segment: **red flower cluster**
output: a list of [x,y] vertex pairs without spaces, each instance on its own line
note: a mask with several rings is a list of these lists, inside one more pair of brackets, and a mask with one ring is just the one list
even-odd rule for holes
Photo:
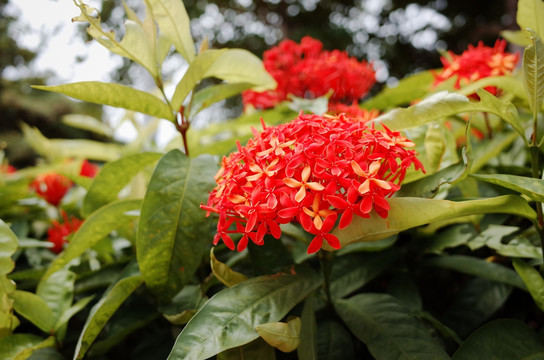
[[280,224],[296,221],[308,232],[315,235],[308,249],[308,253],[318,252],[324,239],[334,248],[340,248],[339,240],[330,233],[339,217],[339,225],[342,229],[351,223],[354,214],[367,218],[373,208],[382,218],[386,217],[390,208],[386,199],[399,189],[407,168],[412,164],[418,169],[424,169],[413,150],[409,150],[414,144],[397,133],[386,128],[382,131],[366,126],[363,121],[342,116],[301,115],[291,122],[274,127],[266,127],[263,122],[263,132],[255,134],[245,147],[238,144],[238,151],[222,159],[222,166],[216,176],[217,186],[210,194],[207,205],[200,205],[206,211],[220,214],[214,244],[222,240],[228,248],[234,249],[235,245],[230,235],[234,233],[243,234],[236,247],[240,251],[244,250],[250,240],[259,245],[263,245],[264,235],[268,233],[278,239],[281,234]]
[[[497,40],[493,48],[486,46],[480,41],[476,47],[470,45],[460,56],[448,51],[448,57],[440,57],[444,67],[440,72],[434,74],[435,79],[434,86],[435,86],[456,75],[455,89],[459,89],[462,85],[466,85],[475,81],[486,77],[510,74],[515,67],[519,59],[519,53],[514,54],[505,52],[506,40]],[[497,95],[497,87],[489,86],[484,89],[494,95]],[[478,97],[474,93],[471,97]]]
[[[54,173],[45,173],[37,176],[30,185],[30,189],[36,192],[41,197],[45,199],[49,203],[54,206],[58,206],[64,196],[74,183],[70,179],[60,174]],[[98,166],[92,164],[87,160],[83,160],[80,171],[80,175],[91,178],[95,176],[98,170]]]
[[375,73],[371,66],[364,61],[360,62],[343,51],[336,50],[330,51],[323,51],[321,42],[307,36],[298,44],[291,40],[284,40],[277,46],[265,51],[263,61],[266,70],[271,74],[278,84],[275,90],[263,92],[245,91],[242,95],[244,106],[252,105],[256,108],[261,109],[271,108],[280,102],[287,99],[288,94],[292,94],[298,97],[309,98],[314,98],[326,95],[332,88],[333,92],[330,102],[344,102],[349,103],[357,101],[365,95],[375,83]]
[[356,119],[360,121],[366,122],[375,118],[379,116],[380,114],[379,110],[374,109],[370,111],[360,107],[355,100],[351,105],[347,105],[342,103],[329,103],[328,109],[328,113],[333,115],[337,115],[344,114],[348,117]]
[[64,219],[64,223],[60,223],[54,220],[53,225],[48,231],[48,241],[54,244],[51,250],[57,254],[61,252],[63,248],[64,244],[68,242],[67,240],[68,236],[77,231],[83,222],[83,221],[79,219],[72,216],[70,220],[66,213],[62,210],[62,215]]

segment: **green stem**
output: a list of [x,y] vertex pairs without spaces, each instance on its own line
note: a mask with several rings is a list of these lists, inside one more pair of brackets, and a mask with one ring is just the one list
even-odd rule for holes
[[332,303],[332,298],[330,292],[330,276],[332,268],[332,260],[335,253],[322,250],[318,255],[321,265],[323,273],[324,279],[324,288],[326,295],[327,301],[332,307],[333,301]]

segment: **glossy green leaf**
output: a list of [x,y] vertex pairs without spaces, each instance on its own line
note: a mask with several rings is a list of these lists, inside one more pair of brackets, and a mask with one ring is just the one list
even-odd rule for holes
[[97,10],[86,5],[80,0],[73,2],[81,9],[81,14],[73,18],[72,21],[83,22],[88,22],[89,26],[86,32],[99,43],[112,52],[127,58],[140,64],[155,78],[158,76],[159,71],[155,55],[155,46],[153,37],[146,34],[146,30],[140,21],[136,21],[135,15],[131,16],[129,11],[129,19],[125,23],[125,33],[121,41],[117,41],[114,31],[105,31],[101,25],[101,20],[99,15],[94,16],[94,14],[99,14]]
[[31,322],[47,334],[51,334],[54,330],[56,319],[51,309],[43,299],[35,294],[30,292],[20,290],[16,290],[13,296],[14,302],[13,306],[16,312]]
[[521,193],[536,201],[544,202],[544,180],[514,175],[502,174],[472,174],[471,176],[479,180],[501,186]]
[[106,161],[112,161],[118,159],[122,153],[121,144],[105,143],[97,141],[82,139],[73,140],[71,139],[48,139],[37,129],[22,123],[21,126],[25,139],[39,155],[52,160],[71,158],[82,158]]
[[492,76],[483,78],[470,83],[456,91],[463,95],[468,96],[474,93],[481,88],[485,88],[489,86],[493,86],[498,88],[504,91],[509,92],[513,94],[517,97],[523,99],[527,96],[522,82],[516,78],[510,75],[505,75],[501,76]]
[[482,89],[478,89],[477,93],[481,101],[470,101],[466,96],[456,93],[443,91],[432,95],[426,98],[420,102],[407,108],[395,109],[388,112],[380,116],[373,121],[377,123],[382,123],[388,127],[393,129],[400,130],[418,126],[454,115],[462,113],[475,112],[485,112],[492,113],[500,117],[507,122],[525,139],[524,129],[520,122],[518,113],[513,104],[505,100],[499,99]]
[[261,91],[276,87],[275,81],[272,77],[265,69],[261,60],[251,53],[245,50],[239,49],[222,49],[218,50],[212,49],[199,54],[190,65],[187,71],[177,86],[171,101],[172,107],[177,110],[182,104],[185,98],[202,79],[210,77],[214,77],[230,83],[250,83],[254,89]]
[[342,230],[334,229],[332,233],[338,237],[342,246],[360,241],[373,241],[385,238],[405,230],[430,223],[464,216],[487,213],[506,213],[524,217],[534,222],[536,218],[534,210],[521,197],[514,195],[507,195],[498,197],[456,202],[445,200],[439,200],[409,197],[388,199],[391,208],[386,220],[372,212],[369,219],[355,217],[350,225]]
[[67,325],[69,320],[76,314],[82,310],[94,299],[94,295],[93,295],[82,298],[73,305],[66,309],[60,316],[57,320],[55,327],[55,331]]
[[544,344],[537,334],[528,326],[519,320],[511,319],[499,319],[486,324],[472,334],[460,347],[453,356],[451,360],[464,360],[485,359],[508,360],[516,359],[523,360],[535,360],[544,358]]
[[213,104],[222,100],[241,93],[245,90],[250,89],[253,85],[250,83],[245,82],[243,83],[223,83],[216,85],[207,87],[201,90],[197,91],[193,97],[189,117],[191,118],[199,112]]
[[525,258],[542,259],[542,249],[540,245],[533,244],[527,237],[523,236],[517,236],[509,241],[508,243],[504,243],[499,239],[493,239],[489,240],[484,244],[488,247],[495,250],[499,254],[508,257],[514,258],[518,257],[521,258]]
[[206,218],[206,212],[199,208],[201,203],[206,203],[208,194],[215,185],[214,176],[217,170],[217,162],[208,154],[195,158],[189,158],[178,150],[172,150],[160,159],[151,178],[142,206],[137,239],[137,258],[143,276],[149,289],[163,299],[168,299],[179,291],[191,279],[210,243],[211,218]]
[[94,212],[87,218],[78,230],[72,237],[66,249],[53,261],[44,275],[42,279],[46,279],[54,273],[67,265],[71,261],[95,245],[112,231],[118,229],[134,220],[133,216],[126,214],[129,212],[140,208],[141,200],[123,200],[105,205]]
[[300,343],[297,349],[297,355],[299,360],[317,360],[318,356],[317,345],[317,324],[314,309],[314,300],[313,296],[308,296],[304,304],[301,317]]
[[507,284],[523,290],[527,290],[520,277],[511,269],[499,264],[486,261],[486,260],[464,255],[449,255],[447,256],[433,257],[424,262],[425,266],[438,267],[444,268],[464,273],[499,282]]
[[64,269],[62,269],[54,273],[49,277],[40,282],[36,290],[36,294],[44,300],[53,313],[56,322],[64,311],[65,312],[72,304],[75,279],[75,273]]
[[210,251],[210,263],[213,274],[224,284],[229,287],[233,286],[246,280],[248,280],[246,276],[238,272],[234,271],[227,265],[216,258],[213,252],[213,247]]
[[318,323],[317,343],[318,351],[318,355],[316,359],[323,360],[338,360],[355,359],[356,358],[355,346],[352,333],[347,330],[346,326],[338,321],[330,320],[325,320]]
[[369,109],[376,109],[385,110],[385,109],[410,103],[411,101],[425,97],[428,93],[434,80],[434,77],[431,71],[423,71],[410,75],[400,80],[398,84],[394,87],[386,86],[381,92],[362,103],[362,107]]
[[200,286],[194,285],[186,285],[180,292],[173,297],[170,303],[166,304],[161,304],[159,309],[164,317],[173,324],[178,325],[185,325],[197,311],[208,299],[203,293],[203,291]]
[[140,153],[127,156],[113,162],[106,163],[95,178],[84,200],[81,212],[85,217],[102,206],[117,199],[119,193],[130,181],[133,177],[145,167],[154,163],[163,155],[161,153]]
[[535,30],[540,37],[544,39],[544,24],[542,20],[544,17],[544,3],[540,0],[519,0],[518,2],[516,19],[519,26],[522,30],[529,28]]
[[504,238],[513,234],[519,230],[519,228],[514,226],[507,226],[491,224],[490,225],[471,239],[466,245],[473,251],[474,251],[484,246],[488,243],[499,242]]
[[352,253],[341,257],[337,257],[333,263],[330,276],[330,292],[333,299],[342,298],[363,286],[386,270],[400,257],[400,253],[395,247],[381,252],[373,253]]
[[170,360],[205,359],[228,349],[246,344],[258,337],[258,333],[254,330],[257,325],[277,321],[281,319],[297,304],[322,283],[322,279],[306,269],[293,269],[296,274],[285,274],[267,275],[249,279],[239,284],[221,291],[212,297],[195,315],[180,333],[168,358]]
[[217,355],[217,360],[246,360],[250,359],[267,360],[276,360],[276,356],[274,348],[267,344],[261,337],[249,343],[235,348],[226,350],[222,352]]
[[0,358],[7,360],[24,360],[31,356],[33,352],[39,349],[55,346],[55,337],[49,337],[45,340],[41,337],[30,334],[14,334],[0,339]]
[[438,170],[445,151],[446,150],[446,146],[441,127],[437,124],[430,124],[427,130],[425,137],[424,145],[425,149],[425,160],[424,167],[425,165],[425,170],[432,174]]
[[515,258],[513,261],[514,268],[521,278],[529,291],[534,300],[536,305],[544,312],[544,280],[539,272],[532,266],[528,264],[524,261],[520,259]]
[[336,300],[335,308],[341,318],[355,336],[365,343],[373,357],[377,360],[401,359],[428,360],[450,359],[448,355],[434,339],[423,323],[413,316],[410,310],[392,296],[385,294],[364,293],[354,296],[348,299]]
[[16,236],[10,228],[4,221],[0,219],[0,275],[4,275],[10,273],[14,268],[15,264],[11,257],[17,249],[18,244],[18,240]]
[[530,41],[527,37],[525,31],[517,30],[504,30],[500,32],[501,37],[502,37],[510,43],[518,45],[525,47],[529,45]]
[[88,317],[78,340],[75,351],[74,359],[79,359],[83,358],[85,354],[103,328],[112,316],[125,301],[143,282],[142,276],[138,272],[137,265],[135,262],[130,264],[120,276],[118,281],[108,288],[100,300],[92,307]]
[[87,81],[51,86],[33,86],[33,88],[48,91],[60,93],[73,98],[89,102],[94,103],[127,109],[156,117],[173,121],[174,116],[169,106],[163,101],[157,97],[149,93],[123,85],[112,83],[107,83],[95,81]]
[[504,152],[519,136],[517,133],[509,132],[502,132],[497,134],[494,134],[493,139],[484,142],[473,148],[473,163],[471,169],[472,172],[476,172],[484,166],[491,160],[496,158],[500,154]]
[[79,114],[69,114],[62,116],[61,121],[65,124],[75,128],[86,130],[101,135],[108,137],[113,137],[113,129],[105,123],[99,120],[94,117],[89,115]]
[[11,334],[15,328],[19,325],[19,320],[13,313],[13,305],[14,301],[13,296],[16,290],[15,282],[9,279],[4,276],[0,276],[0,339]]
[[285,322],[273,322],[261,324],[256,326],[255,329],[262,338],[270,345],[286,353],[294,351],[299,346],[300,342],[301,318],[296,317]]
[[195,59],[195,47],[190,30],[190,20],[182,1],[176,0],[147,0],[146,3],[151,9],[153,16],[159,27],[160,32],[164,34],[174,45],[178,53],[183,56],[186,61],[190,63]]
[[[525,49],[523,56],[523,78],[525,87],[529,101],[530,108],[535,114],[539,112],[544,102],[544,44],[541,37],[532,29],[527,29],[531,34],[530,38],[532,43]],[[539,23],[542,23],[542,19],[544,19],[544,5],[542,5],[542,17]],[[544,30],[544,26],[542,26],[540,30]],[[544,35],[541,31],[541,36],[544,36]]]
[[504,306],[509,297],[512,292],[512,287],[503,283],[493,281],[482,278],[472,278],[463,283],[461,287],[452,298],[447,309],[441,319],[446,325],[462,338],[465,338],[477,328],[487,321]]

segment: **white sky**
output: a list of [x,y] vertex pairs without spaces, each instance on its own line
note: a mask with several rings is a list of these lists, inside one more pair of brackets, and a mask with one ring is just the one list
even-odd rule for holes
[[[122,62],[121,57],[111,53],[104,47],[95,41],[86,42],[79,32],[80,23],[72,23],[71,19],[81,13],[79,9],[72,0],[11,0],[5,10],[6,14],[18,18],[10,28],[11,35],[17,42],[20,47],[36,52],[37,56],[30,67],[7,67],[2,77],[12,80],[28,77],[48,75],[47,84],[52,85],[83,81],[111,81],[109,75],[113,69],[118,68]],[[105,107],[105,121],[115,128],[115,137],[122,141],[131,141],[136,135],[136,129],[127,121],[121,123],[123,111],[109,107]],[[158,130],[157,140],[159,147],[164,146],[176,133],[172,124],[165,120],[161,124]],[[86,0],[85,3],[100,10],[102,1],[92,0]]]

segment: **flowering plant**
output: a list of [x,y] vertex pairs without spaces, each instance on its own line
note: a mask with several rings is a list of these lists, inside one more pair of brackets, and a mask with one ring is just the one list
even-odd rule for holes
[[[367,97],[375,81],[373,67],[341,50],[324,50],[318,39],[284,40],[259,58],[244,49],[212,49],[206,40],[196,47],[190,32],[190,20],[181,0],[145,0],[145,19],[125,5],[127,20],[122,40],[102,25],[98,11],[79,0],[73,0],[81,12],[73,21],[88,23],[88,35],[114,53],[140,65],[157,87],[147,92],[128,85],[91,81],[34,88],[124,109],[140,135],[128,145],[114,140],[48,139],[37,129],[22,124],[23,135],[41,159],[27,168],[0,153],[0,349],[1,359],[103,359],[110,358],[165,359],[417,359],[448,360],[540,358],[544,351],[542,338],[544,302],[543,287],[544,202],[542,114],[544,102],[544,7],[532,0],[519,0],[517,21],[524,32],[510,34],[510,41],[530,35],[520,67],[514,68],[519,55],[507,52],[504,40],[491,47],[479,44],[458,55],[451,52],[442,59],[444,68],[417,72]],[[196,129],[192,123],[201,110],[232,95],[241,95],[247,110],[237,118]],[[66,123],[107,137],[112,131],[96,119],[76,116]],[[163,78],[163,61],[172,53],[169,62],[184,59],[186,71],[179,81]],[[150,133],[161,121],[180,135],[163,149]],[[485,127],[486,136],[474,141],[472,129]],[[134,113],[146,114],[149,123],[140,127]]]
[[413,150],[405,149],[415,146],[412,142],[386,127],[381,131],[366,126],[363,121],[343,116],[301,115],[292,122],[274,127],[266,127],[263,122],[263,132],[255,134],[245,147],[238,144],[238,151],[222,159],[222,166],[216,176],[218,186],[212,191],[205,209],[219,214],[218,230],[213,242],[217,244],[220,239],[231,249],[235,247],[229,233],[240,232],[243,236],[238,243],[238,252],[245,249],[250,238],[257,245],[262,245],[264,234],[269,233],[279,240],[281,233],[280,225],[296,220],[308,232],[315,235],[308,248],[308,253],[314,253],[319,250],[324,239],[335,249],[341,248],[338,239],[330,232],[340,217],[339,228],[345,228],[350,224],[354,213],[365,218],[373,209],[383,218],[387,217],[389,206],[386,200],[398,190],[408,167],[414,163],[416,169],[423,168]]

